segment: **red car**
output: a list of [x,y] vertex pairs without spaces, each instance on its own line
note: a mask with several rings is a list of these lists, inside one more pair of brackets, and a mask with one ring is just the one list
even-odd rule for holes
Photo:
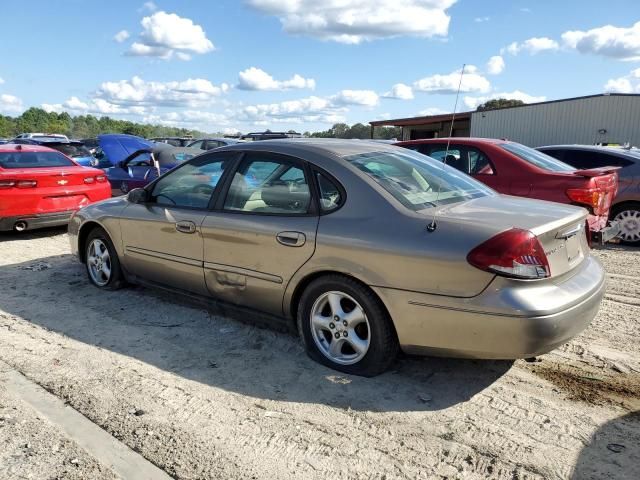
[[66,224],[73,213],[88,204],[111,197],[111,189],[103,171],[81,166],[60,152],[43,146],[6,144],[0,146],[0,231],[18,231]]
[[619,227],[616,223],[607,225],[609,210],[618,188],[617,167],[610,167],[585,170],[579,170],[538,151],[521,144],[504,140],[477,138],[457,138],[451,138],[447,153],[447,138],[430,139],[400,142],[396,145],[414,150],[441,161],[446,159],[447,164],[475,178],[501,193],[582,206],[589,210],[588,222],[593,242],[604,242],[616,236],[619,232]]

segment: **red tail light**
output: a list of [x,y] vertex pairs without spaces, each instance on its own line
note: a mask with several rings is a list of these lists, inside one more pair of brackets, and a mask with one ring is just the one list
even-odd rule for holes
[[17,188],[35,188],[37,185],[37,181],[33,180],[0,180],[0,189]]
[[592,208],[594,214],[604,214],[610,205],[610,197],[607,192],[599,189],[568,189],[566,193],[570,200],[578,204],[586,205]]
[[515,228],[496,235],[473,249],[467,256],[467,261],[477,268],[503,276],[524,279],[536,279],[550,277],[550,268],[547,257],[537,237],[529,231]]
[[89,184],[90,184],[94,183],[96,179],[93,177],[85,177],[84,179],[84,183]]
[[106,182],[106,176],[102,175],[98,175],[100,176],[95,177],[97,182],[102,183]]

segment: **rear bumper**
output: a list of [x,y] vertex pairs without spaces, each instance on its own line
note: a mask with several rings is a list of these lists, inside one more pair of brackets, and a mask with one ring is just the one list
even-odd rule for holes
[[601,246],[616,237],[621,233],[621,227],[620,223],[616,221],[612,221],[605,227],[599,231],[595,232],[591,232],[591,242],[592,246]]
[[578,268],[567,277],[541,282],[514,281],[498,277],[478,296],[470,298],[456,298],[381,288],[375,288],[388,309],[393,319],[402,349],[408,353],[455,357],[498,359],[527,358],[548,352],[565,343],[585,329],[596,315],[606,288],[604,269],[594,257],[587,257]]
[[16,230],[16,224],[24,223],[25,227],[20,230],[29,230],[57,226],[66,225],[75,211],[66,211],[64,212],[48,213],[44,214],[26,215],[7,217],[0,218],[0,231],[9,231]]

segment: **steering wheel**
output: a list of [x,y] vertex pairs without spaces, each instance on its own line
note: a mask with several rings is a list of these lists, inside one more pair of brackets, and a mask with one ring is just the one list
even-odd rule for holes
[[213,194],[214,189],[211,185],[203,183],[202,184],[198,184],[193,187],[192,190],[193,193],[198,193],[209,194],[209,195]]

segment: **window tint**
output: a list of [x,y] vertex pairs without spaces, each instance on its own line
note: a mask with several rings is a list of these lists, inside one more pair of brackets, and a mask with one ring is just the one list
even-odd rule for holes
[[447,151],[446,144],[438,144],[432,146],[428,155],[437,160],[442,161],[446,158],[446,163],[451,166],[467,174],[475,175],[476,174],[495,174],[494,170],[488,157],[482,152],[476,148],[464,145],[451,145]]
[[192,148],[195,148],[204,149],[203,144],[203,142],[204,141],[200,140],[188,145]]
[[492,175],[495,173],[490,161],[488,157],[484,153],[479,150],[472,147],[466,148],[466,153],[468,157],[470,174]]
[[630,165],[632,162],[621,157],[597,151],[577,150],[570,149],[564,152],[564,162],[580,169],[588,169],[612,166],[618,166],[622,167]]
[[384,151],[353,155],[344,158],[364,172],[389,193],[409,209],[418,210],[434,206],[463,201],[492,194],[492,190],[475,180],[424,155],[408,150],[402,151]]
[[216,157],[210,157],[199,158],[191,162],[184,164],[161,179],[154,185],[151,195],[152,200],[160,205],[206,209],[225,168],[232,162],[232,156]]
[[219,147],[220,145],[221,147],[220,142],[216,141],[207,141],[206,148],[208,150],[214,149]]
[[58,167],[75,166],[76,164],[63,155],[57,152],[0,152],[0,167],[8,169],[27,168],[39,168]]
[[326,176],[318,172],[316,176],[318,183],[320,198],[320,207],[322,212],[327,213],[337,209],[342,205],[344,200],[340,190],[337,185]]
[[55,145],[50,145],[50,148],[57,150],[66,155],[72,158],[88,157],[92,156],[90,152],[86,147],[82,145],[72,144],[59,144]]
[[308,212],[311,197],[309,188],[303,170],[299,167],[284,160],[277,159],[265,154],[249,154],[243,161],[234,176],[225,200],[224,209],[256,213],[281,214],[303,214]]
[[499,144],[501,148],[515,155],[523,160],[540,168],[545,170],[557,172],[571,172],[575,171],[575,168],[552,157],[536,150],[514,142],[505,143]]

